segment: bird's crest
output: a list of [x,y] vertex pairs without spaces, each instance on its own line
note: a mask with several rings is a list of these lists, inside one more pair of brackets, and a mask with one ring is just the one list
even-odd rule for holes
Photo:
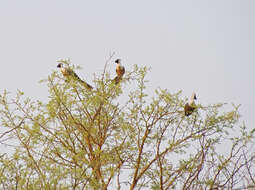
[[195,92],[193,92],[191,98],[191,99],[196,100],[197,98]]
[[57,66],[57,68],[61,68],[63,65],[63,63],[59,63]]
[[120,64],[121,63],[121,59],[117,59],[116,58],[115,63]]

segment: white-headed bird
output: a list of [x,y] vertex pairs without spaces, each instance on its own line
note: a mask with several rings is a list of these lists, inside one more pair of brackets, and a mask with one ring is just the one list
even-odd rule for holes
[[94,88],[93,87],[81,79],[79,77],[71,68],[65,67],[64,68],[63,63],[59,63],[57,66],[65,77],[70,79],[70,78],[74,79],[78,81],[84,86],[90,90]]
[[124,66],[121,65],[121,59],[116,59],[118,60],[115,60],[116,65],[117,63],[116,69],[116,73],[118,75],[114,78],[115,84],[118,84],[121,80],[125,72],[125,70]]
[[185,116],[188,116],[192,114],[196,107],[194,101],[194,100],[198,99],[196,97],[196,95],[197,94],[193,93],[188,104],[187,102],[184,107]]

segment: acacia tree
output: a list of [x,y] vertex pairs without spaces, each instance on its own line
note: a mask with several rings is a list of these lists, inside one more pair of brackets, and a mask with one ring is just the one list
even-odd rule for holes
[[183,107],[187,100],[181,97],[181,92],[171,94],[168,90],[156,89],[154,95],[147,95],[146,90],[146,81],[145,77],[148,69],[135,66],[133,70],[126,73],[120,84],[116,85],[111,79],[107,66],[108,61],[101,75],[95,76],[94,88],[91,92],[74,80],[66,81],[60,73],[54,71],[45,81],[48,85],[49,97],[47,102],[35,101],[24,97],[23,93],[19,91],[14,99],[10,99],[8,93],[4,92],[0,97],[0,105],[1,127],[6,131],[0,135],[0,144],[7,138],[13,138],[13,143],[16,147],[12,154],[8,155],[1,151],[0,158],[0,189],[7,189],[138,189],[195,189],[243,189],[254,188],[255,180],[255,155],[253,145],[253,131],[248,132],[244,125],[239,122],[240,115],[236,106],[231,111],[225,112],[224,104],[198,105],[195,112],[189,117],[184,116]]

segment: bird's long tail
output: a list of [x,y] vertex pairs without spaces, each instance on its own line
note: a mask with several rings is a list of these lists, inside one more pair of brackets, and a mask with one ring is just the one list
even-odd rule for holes
[[79,82],[88,89],[91,90],[94,88],[86,82],[79,78],[78,77]]
[[112,80],[114,81],[116,85],[122,80],[122,76],[117,76]]

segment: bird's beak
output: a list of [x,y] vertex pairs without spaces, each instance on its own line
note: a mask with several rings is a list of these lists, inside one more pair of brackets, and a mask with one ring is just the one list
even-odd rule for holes
[[61,63],[60,63],[56,66],[59,68],[61,68]]

